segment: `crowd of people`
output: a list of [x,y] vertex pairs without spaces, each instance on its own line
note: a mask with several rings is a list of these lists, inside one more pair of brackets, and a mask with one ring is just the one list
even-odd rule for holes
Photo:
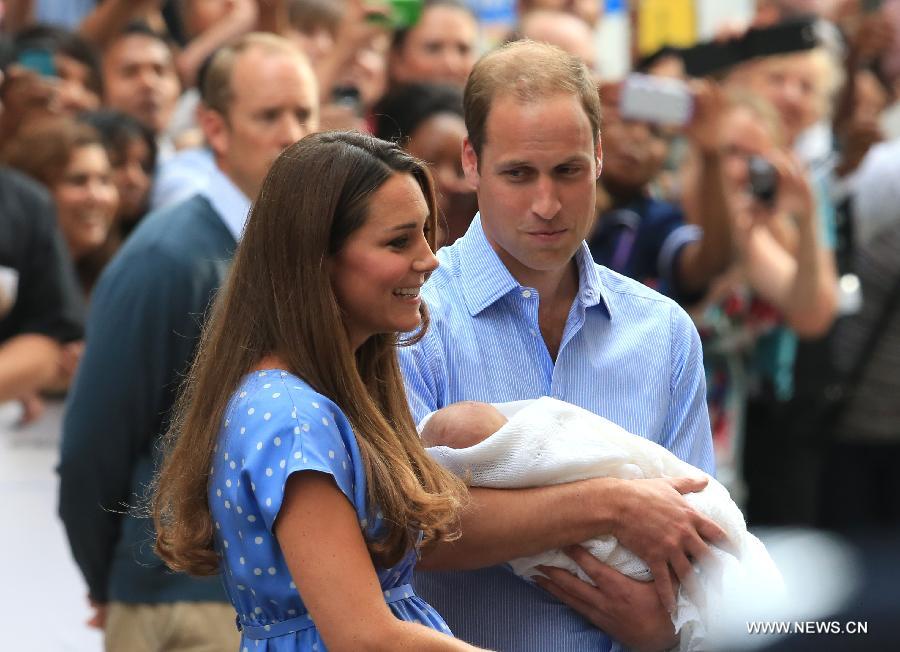
[[[758,0],[751,24],[724,26],[706,54],[789,31],[802,37],[728,61],[705,61],[704,76],[694,75],[697,49],[667,47],[633,56],[641,82],[690,103],[684,120],[634,112],[629,81],[605,79],[596,46],[603,2],[519,0],[506,44],[485,45],[477,16],[464,0],[385,3],[360,0],[3,0],[0,13],[0,402],[19,401],[24,421],[39,419],[47,397],[66,397],[60,465],[60,513],[108,650],[231,649],[263,643],[270,649],[364,649],[373,640],[419,649],[666,649],[676,641],[671,618],[679,585],[724,532],[683,500],[714,475],[731,491],[751,526],[807,524],[850,532],[900,524],[900,403],[900,227],[898,94],[900,85],[900,2]],[[498,404],[542,396],[573,403],[661,445],[699,470],[696,477],[618,481],[606,477],[525,489],[469,488],[425,454],[415,426],[430,414],[464,400]],[[608,533],[645,561],[654,579],[644,583],[612,571],[575,544]],[[555,568],[527,583],[502,564],[554,548],[565,549],[592,583]]]

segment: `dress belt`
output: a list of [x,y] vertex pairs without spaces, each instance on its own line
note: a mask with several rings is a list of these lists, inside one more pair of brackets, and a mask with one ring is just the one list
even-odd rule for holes
[[[287,634],[305,630],[315,626],[308,613],[284,621],[263,625],[257,625],[245,624],[240,621],[240,616],[236,617],[236,626],[247,638],[256,640],[273,638]],[[409,583],[383,591],[385,601],[389,604],[416,596],[412,587]]]

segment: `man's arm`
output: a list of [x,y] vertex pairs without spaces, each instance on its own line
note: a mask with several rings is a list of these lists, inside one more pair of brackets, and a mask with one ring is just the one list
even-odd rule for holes
[[659,443],[680,459],[700,469],[711,476],[715,476],[715,464],[710,424],[706,396],[706,384],[701,340],[695,326],[683,309],[676,305],[671,305],[668,317],[670,336],[670,395],[665,418],[658,439]]
[[[462,516],[462,537],[456,541],[436,546],[422,557],[422,569],[473,569],[581,542],[600,535],[612,534],[663,577],[659,591],[672,603],[675,593],[667,582],[669,564],[680,573],[690,573],[689,557],[703,556],[708,549],[703,540],[716,540],[725,535],[717,525],[691,508],[680,494],[702,489],[706,480],[679,479],[626,481],[606,477],[563,485],[519,490],[472,489],[471,504]],[[666,431],[679,434],[669,438],[677,455],[684,442],[707,439],[710,453],[692,452],[679,456],[711,472],[712,468],[711,444],[701,363],[698,358],[688,374],[690,382],[680,380],[681,373],[673,373],[673,405],[666,423]],[[445,405],[446,364],[434,329],[418,345],[400,351],[408,398],[416,419]],[[685,312],[674,306],[680,318],[679,344],[673,358],[681,372],[686,364],[680,359],[699,356],[699,338],[694,343],[684,329],[693,329]],[[684,339],[696,347],[685,351]]]
[[[544,569],[548,579],[539,579],[539,584],[616,640],[631,648],[652,650],[667,649],[673,645],[674,634],[668,613],[674,608],[677,580],[688,582],[693,580],[692,561],[708,553],[706,542],[723,541],[726,535],[718,526],[693,510],[680,495],[669,503],[675,510],[665,514],[659,510],[666,492],[663,487],[655,486],[663,491],[654,496],[648,491],[640,495],[632,492],[629,505],[618,506],[620,523],[613,531],[619,542],[645,561],[653,574],[654,581],[648,584],[626,578],[595,559],[578,545],[566,551],[595,582],[593,586],[560,569]],[[710,473],[714,474],[714,460],[707,408],[701,346],[696,330],[683,310],[673,305],[670,316],[671,336],[671,395],[661,443],[680,458]],[[682,493],[701,490],[703,485],[689,487],[686,483],[676,488]],[[643,489],[645,481],[630,481],[632,489]]]
[[87,581],[91,598],[98,603],[106,602],[110,568],[123,517],[136,503],[134,476],[139,461],[150,457],[152,443],[161,430],[181,373],[193,350],[202,310],[206,300],[196,298],[203,292],[188,266],[151,249],[118,261],[103,276],[94,294],[87,335],[87,346],[69,398],[64,422],[60,466],[60,512],[75,558]]
[[24,227],[22,231],[14,230],[13,240],[21,249],[15,298],[8,317],[13,320],[15,334],[0,345],[0,402],[18,398],[46,387],[57,375],[62,353],[61,344],[82,338],[83,332],[83,302],[68,251],[56,224],[55,212],[50,198],[43,189],[3,169],[2,192],[9,194],[4,210],[8,211],[7,219]]

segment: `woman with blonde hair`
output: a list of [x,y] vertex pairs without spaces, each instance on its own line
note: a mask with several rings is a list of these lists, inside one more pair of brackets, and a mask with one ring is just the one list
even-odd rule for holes
[[436,213],[432,181],[424,165],[394,145],[355,132],[312,134],[287,149],[273,164],[252,210],[228,280],[217,301],[181,395],[166,440],[168,452],[154,488],[153,511],[157,529],[157,551],[172,569],[203,575],[221,573],[243,633],[242,646],[263,650],[370,649],[464,650],[473,648],[452,638],[441,616],[414,594],[408,582],[419,551],[456,537],[464,486],[424,453],[407,405],[395,349],[405,343],[399,334],[427,328],[427,315],[417,294],[437,262],[431,250]]
[[[739,503],[746,497],[740,471],[753,480],[758,472],[758,456],[771,454],[771,448],[758,451],[757,413],[787,399],[792,391],[796,337],[818,337],[831,325],[836,309],[836,275],[833,257],[822,232],[814,191],[797,158],[786,147],[784,126],[776,109],[761,98],[733,90],[724,119],[720,142],[723,153],[723,175],[733,211],[736,256],[734,264],[714,283],[703,305],[694,312],[704,344],[709,409],[719,477]],[[682,200],[688,205],[703,198],[687,192]],[[684,173],[694,175],[691,161]]]

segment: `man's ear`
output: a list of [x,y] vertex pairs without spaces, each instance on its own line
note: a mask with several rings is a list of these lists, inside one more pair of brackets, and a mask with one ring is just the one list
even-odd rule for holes
[[206,107],[199,107],[197,113],[197,118],[200,127],[208,144],[217,158],[223,156],[227,151],[230,146],[230,130],[225,117],[217,110]]
[[463,169],[466,180],[476,192],[479,190],[480,180],[480,176],[478,168],[478,157],[467,136],[463,141],[461,155]]

